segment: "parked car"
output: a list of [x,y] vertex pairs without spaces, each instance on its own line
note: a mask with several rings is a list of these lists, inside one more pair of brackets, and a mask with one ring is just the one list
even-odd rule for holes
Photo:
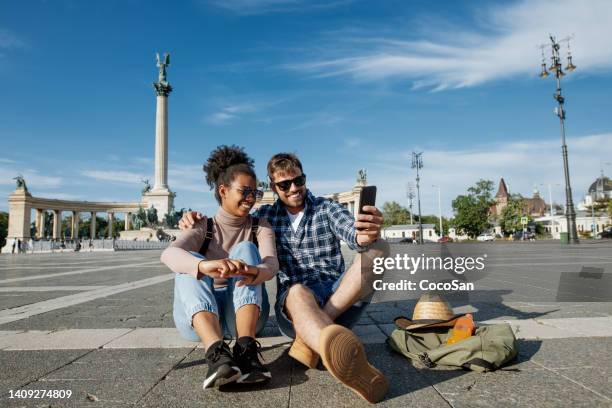
[[437,242],[442,243],[453,242],[453,239],[448,236],[443,236],[437,240],[439,241]]
[[518,240],[527,240],[532,241],[536,239],[535,233],[534,233],[530,231],[517,231],[513,236],[513,240],[517,241]]
[[478,242],[479,241],[485,242],[486,241],[494,241],[495,239],[495,238],[492,234],[488,233],[484,233],[482,234],[481,234],[476,238]]
[[405,238],[404,238],[398,241],[400,243],[412,243],[414,242],[413,238],[409,237]]
[[597,235],[598,240],[599,239],[612,239],[612,228],[607,228]]

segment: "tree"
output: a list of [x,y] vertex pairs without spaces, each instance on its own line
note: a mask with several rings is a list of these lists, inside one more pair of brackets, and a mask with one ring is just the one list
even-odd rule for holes
[[454,226],[459,234],[464,233],[473,238],[491,226],[489,219],[489,210],[494,201],[492,196],[493,186],[493,181],[481,179],[473,186],[468,188],[467,195],[458,195],[452,203],[453,210],[455,214]]
[[510,195],[507,205],[502,210],[500,216],[500,225],[504,234],[509,235],[515,232],[524,229],[520,219],[524,216],[524,206],[523,197],[519,194]]
[[9,214],[5,212],[0,212],[0,249],[5,246],[6,242],[6,238],[8,233],[8,220]]
[[[422,224],[433,224],[435,231],[438,236],[447,235],[448,235],[448,231],[450,224],[450,220],[442,216],[442,227],[445,232],[441,235],[439,230],[440,228],[439,223],[440,225],[440,219],[438,215],[423,215],[422,218]],[[416,218],[418,223],[418,215]]]
[[387,227],[393,225],[405,224],[409,223],[410,218],[410,214],[408,210],[404,207],[403,207],[398,203],[394,201],[390,202],[384,202],[382,210],[384,218],[384,222],[383,227]]

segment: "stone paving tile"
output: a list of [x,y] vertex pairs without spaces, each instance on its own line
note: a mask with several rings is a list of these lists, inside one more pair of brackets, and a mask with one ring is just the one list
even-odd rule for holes
[[[593,367],[612,367],[612,337],[604,338],[589,338],[548,340],[540,342],[529,342],[523,347],[525,352],[531,354],[531,360],[550,369],[558,369],[584,367],[589,369]],[[532,349],[528,350],[529,344]],[[533,348],[538,348],[534,352]]]
[[[411,365],[400,357],[389,353],[383,345],[365,345],[369,360],[390,380],[390,387],[385,399],[378,404],[379,406],[392,407],[421,406],[426,407],[448,407],[448,405]],[[308,370],[300,365],[296,365],[293,372],[293,383],[291,389],[291,407],[299,407],[312,406],[315,400],[317,406],[350,407],[362,407],[371,406],[368,402],[340,383],[325,370]]]
[[[610,401],[595,394],[576,384],[553,373],[544,373],[540,371],[523,370],[519,372],[499,370],[491,373],[469,373],[442,381],[438,381],[434,385],[437,391],[454,407],[536,407],[558,407],[562,406],[585,407],[610,406]],[[427,376],[431,378],[432,374],[428,372]]]
[[127,349],[134,348],[138,349],[171,348],[192,348],[198,346],[198,342],[193,342],[183,339],[175,328],[138,328],[132,330],[127,334],[116,339],[104,345],[104,349]]
[[48,381],[42,380],[31,384],[23,388],[27,390],[72,390],[71,398],[59,399],[48,398],[21,400],[10,400],[3,397],[0,401],[1,406],[12,407],[66,407],[70,408],[95,407],[102,407],[106,408],[115,407],[126,407],[131,405],[153,385],[149,382],[137,379],[119,381],[111,380],[82,380],[60,381]]
[[197,349],[175,369],[152,389],[137,405],[141,407],[201,407],[205,406],[262,407],[288,407],[291,380],[292,360],[286,353],[288,348],[284,346],[264,349],[263,358],[272,372],[272,380],[264,385],[254,386],[228,385],[219,390],[215,389],[202,390],[202,383],[208,368],[204,361],[204,350]]
[[12,337],[3,337],[0,342],[5,344],[10,343],[7,347],[2,348],[7,351],[12,350],[37,350],[44,349],[51,350],[74,349],[92,349],[97,348],[129,332],[131,329],[110,329],[102,330],[92,329],[76,330],[69,330],[49,332],[45,331],[35,332],[30,331],[16,334]]
[[174,327],[172,315],[172,282],[168,281],[146,287],[115,294],[111,296],[37,315],[0,326],[2,330],[26,329],[31,330],[81,328],[126,328],[149,327]]
[[[76,359],[90,352],[90,350],[64,350],[51,352],[47,351],[0,351],[0,368],[0,391],[3,400],[6,393],[11,389],[15,390],[29,382],[35,381],[50,372],[63,366]],[[0,407],[4,404],[0,401]]]
[[610,406],[612,406],[612,367],[596,364],[590,366],[584,367],[558,369],[552,370],[559,375],[579,383],[585,387],[609,399],[610,401]]
[[386,337],[382,331],[375,325],[357,325],[352,328],[352,330],[355,334],[360,337],[361,341],[365,344],[376,343],[381,343],[385,341]]
[[[46,398],[38,400],[29,400],[25,402],[25,406],[44,405],[73,407],[94,406],[115,407],[126,406],[136,402],[150,390],[168,372],[193,349],[174,349],[156,350],[145,349],[141,350],[95,350],[72,363],[64,366],[29,385],[23,389],[70,390],[74,393],[70,399],[58,400]],[[11,402],[11,406],[18,405],[16,401],[9,401],[4,397],[0,404]],[[52,357],[63,352],[55,351],[46,353]],[[87,399],[88,394],[96,397],[97,401],[91,401]]]
[[178,349],[153,349],[117,350],[97,349],[76,361],[44,377],[44,381],[113,380],[127,380],[146,379],[152,385],[161,378],[194,349],[193,347]]
[[15,340],[21,338],[25,337],[30,339],[36,342],[41,343],[43,338],[52,332],[49,330],[45,331],[14,331],[14,334],[10,334],[0,337],[0,349],[4,349],[11,346],[15,344]]
[[64,296],[81,292],[79,291],[50,291],[48,292],[6,292],[0,293],[0,310],[9,309],[43,301],[55,298],[59,296]]

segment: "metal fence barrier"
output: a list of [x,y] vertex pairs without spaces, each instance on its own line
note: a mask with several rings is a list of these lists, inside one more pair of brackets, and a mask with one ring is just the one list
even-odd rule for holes
[[[97,239],[93,240],[66,240],[62,241],[42,240],[32,240],[24,244],[21,253],[78,252],[103,251],[118,251],[141,250],[153,250],[164,249],[169,245],[169,241],[141,241],[127,240],[105,239]],[[16,249],[15,253],[19,253]]]

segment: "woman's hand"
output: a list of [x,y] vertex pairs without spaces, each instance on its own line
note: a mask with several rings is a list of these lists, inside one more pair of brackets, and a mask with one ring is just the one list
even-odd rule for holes
[[194,228],[195,224],[200,221],[205,217],[202,213],[193,211],[184,212],[182,217],[179,221],[178,225],[180,230],[185,230]]
[[255,282],[259,275],[259,269],[255,266],[248,266],[247,264],[247,273],[242,275],[242,279],[241,279],[236,282],[236,286],[240,287],[241,286],[247,285],[251,285]]
[[225,279],[237,276],[242,276],[248,274],[249,270],[247,269],[250,267],[240,260],[222,259],[220,260],[203,260],[198,265],[198,271],[203,274],[211,277],[214,279]]

